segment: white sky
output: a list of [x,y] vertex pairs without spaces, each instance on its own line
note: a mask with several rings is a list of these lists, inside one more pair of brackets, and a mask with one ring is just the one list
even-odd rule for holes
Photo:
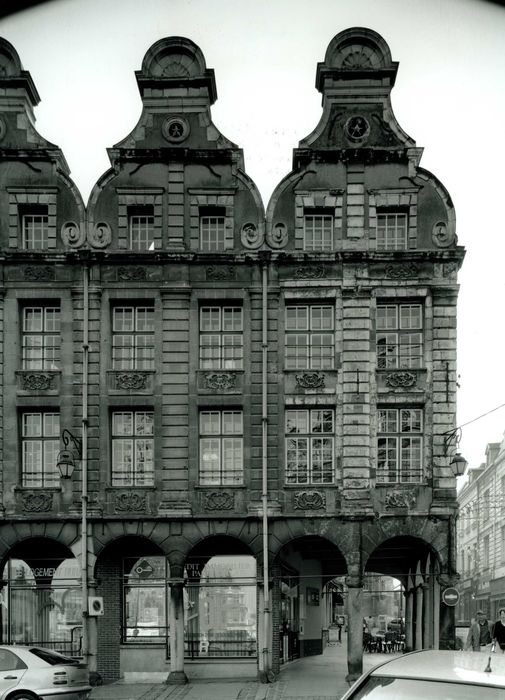
[[[62,148],[85,202],[93,185],[109,164],[105,149],[124,138],[135,125],[142,107],[134,75],[147,49],[163,36],[180,35],[192,39],[203,51],[208,67],[215,70],[219,101],[213,106],[213,120],[221,132],[244,149],[247,173],[256,181],[266,205],[275,186],[291,168],[292,149],[316,126],[321,112],[321,97],[314,86],[317,61],[322,61],[328,44],[334,35],[350,26],[366,26],[380,33],[390,46],[393,59],[401,63],[391,100],[400,126],[425,149],[421,165],[435,174],[448,189],[456,206],[458,241],[468,249],[460,277],[458,360],[461,387],[458,394],[458,426],[505,403],[504,341],[505,247],[504,237],[505,9],[482,0],[232,0],[57,0],[1,20],[0,33],[16,47],[25,69],[31,73],[43,101],[36,110],[38,132]],[[460,448],[472,468],[483,462],[486,443],[500,441],[505,429],[505,407],[465,428]]]

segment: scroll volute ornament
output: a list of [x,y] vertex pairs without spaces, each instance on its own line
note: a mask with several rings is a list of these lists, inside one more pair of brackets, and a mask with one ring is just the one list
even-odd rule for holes
[[110,225],[106,222],[100,220],[99,222],[91,226],[88,231],[88,242],[92,247],[101,249],[109,246],[112,239],[112,234]]
[[64,245],[74,248],[80,248],[84,244],[86,236],[83,227],[78,224],[74,221],[66,221],[61,228],[61,237]]

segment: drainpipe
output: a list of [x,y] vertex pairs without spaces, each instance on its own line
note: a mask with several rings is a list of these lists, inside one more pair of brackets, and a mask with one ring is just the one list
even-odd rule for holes
[[83,361],[82,396],[82,448],[81,471],[82,478],[81,493],[81,579],[83,624],[82,653],[85,663],[89,662],[89,631],[88,626],[89,622],[88,609],[88,534],[87,511],[88,498],[87,467],[88,412],[88,401],[89,327],[89,261],[84,261],[83,266],[83,341],[82,345]]
[[270,680],[271,670],[269,655],[270,623],[269,565],[268,532],[268,478],[267,445],[268,410],[267,382],[268,338],[267,334],[268,328],[267,322],[268,306],[267,299],[268,279],[267,260],[263,258],[262,263],[262,522],[263,544],[263,568],[264,606],[263,611],[264,615],[263,628],[263,670],[266,680]]

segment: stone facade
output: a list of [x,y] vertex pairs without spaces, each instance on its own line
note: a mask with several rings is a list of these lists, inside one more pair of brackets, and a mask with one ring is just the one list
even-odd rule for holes
[[[347,576],[349,624],[349,675],[361,672],[361,591],[364,572],[398,576],[406,587],[408,648],[454,644],[453,614],[439,599],[440,586],[451,584],[455,575],[454,516],[457,504],[445,433],[454,426],[456,383],[456,331],[457,273],[465,252],[457,245],[453,204],[441,182],[419,165],[422,151],[397,123],[389,99],[398,69],[384,40],[372,30],[354,28],[336,35],[317,69],[316,84],[324,99],[320,124],[294,149],[293,169],[278,185],[265,212],[256,186],[245,173],[242,150],[217,131],[209,111],[216,98],[215,78],[198,47],[186,38],[166,38],[151,46],[136,76],[143,106],[139,121],[127,137],[108,150],[112,167],[99,178],[86,207],[71,180],[61,150],[43,139],[33,126],[38,94],[12,46],[1,41],[0,141],[1,350],[2,556],[31,561],[42,537],[48,556],[87,556],[88,591],[105,599],[105,616],[87,622],[86,652],[93,667],[109,679],[120,675],[122,607],[120,602],[121,555],[165,555],[169,560],[173,611],[181,604],[179,588],[189,561],[224,553],[253,555],[258,563],[258,622],[260,641],[259,672],[266,678],[279,669],[280,573],[285,564],[298,571],[302,598],[308,585],[320,593],[329,577]],[[83,454],[69,483],[27,481],[26,455],[21,448],[26,414],[59,414],[60,427],[83,439]],[[120,463],[113,455],[114,415],[152,415],[153,472],[135,479],[113,476]],[[210,478],[203,478],[206,459],[215,460],[211,447],[203,457],[202,420],[206,416],[241,416],[241,457]],[[26,361],[26,326],[35,309],[59,309],[59,358],[52,363]],[[136,326],[120,343],[152,354],[144,364],[128,350],[129,366],[118,360],[114,322],[125,310],[154,319],[146,340]],[[300,648],[310,654],[321,648],[321,620],[307,607],[305,626],[300,625]],[[170,638],[172,681],[185,681],[181,627],[173,625]],[[204,313],[226,314],[242,319],[233,332],[215,326],[215,338],[205,340]],[[80,543],[82,485],[87,487],[88,547],[84,553]],[[204,361],[206,341],[223,361]],[[241,358],[225,355],[232,345]],[[273,614],[264,600],[273,597]],[[312,584],[303,581],[309,568]]]

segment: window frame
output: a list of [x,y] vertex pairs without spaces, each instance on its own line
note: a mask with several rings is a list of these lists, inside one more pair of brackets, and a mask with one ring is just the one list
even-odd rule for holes
[[[21,369],[34,371],[55,370],[60,369],[61,355],[61,323],[62,317],[60,304],[56,304],[52,301],[47,303],[35,304],[27,302],[21,308]],[[41,311],[41,330],[27,329],[27,316],[28,311]],[[47,317],[49,312],[53,312],[56,330],[50,330],[45,326],[50,325]],[[28,358],[28,350],[40,350],[40,358]],[[40,344],[29,345],[26,341],[30,338],[41,338]],[[51,346],[45,342],[52,338],[56,339]]]
[[[60,476],[56,467],[58,454],[60,450],[60,411],[52,409],[38,410],[24,409],[19,416],[21,462],[21,473],[20,478],[22,487],[29,488],[60,488]],[[28,427],[27,419],[31,416],[40,418],[39,434],[25,434]],[[32,462],[32,469],[28,471],[29,446],[32,446],[31,458]],[[49,418],[55,423],[52,433],[49,423],[46,429],[46,422]],[[39,443],[38,454],[35,447]],[[38,463],[33,470],[33,462]],[[47,467],[52,466],[52,470]]]
[[224,252],[227,248],[227,242],[226,231],[227,225],[226,206],[199,206],[199,218],[198,222],[199,230],[199,247],[201,252],[210,253],[217,253]]
[[[221,305],[217,304],[201,304],[199,310],[199,368],[203,370],[242,370],[244,366],[244,311],[243,306],[236,304]],[[204,330],[204,320],[203,316],[206,311],[210,311],[209,318],[212,323],[211,316],[217,314],[219,329]],[[235,312],[240,311],[239,320],[239,328],[233,328],[229,330],[223,330],[225,323],[225,313],[230,312],[233,327],[235,323]],[[232,348],[232,357],[226,357],[226,348]],[[210,357],[204,357],[206,349],[212,353]],[[229,343],[230,338],[237,338],[239,342]],[[209,339],[208,344],[204,344],[205,337]],[[216,340],[211,342],[212,337]]]
[[[376,250],[381,251],[391,251],[408,250],[409,230],[409,215],[407,211],[399,209],[386,209],[377,207],[376,214]],[[403,220],[403,226],[399,227],[399,220]],[[385,221],[381,225],[381,218]]]
[[[303,250],[309,252],[330,252],[334,250],[335,240],[335,220],[334,210],[329,207],[316,207],[312,208],[306,207],[303,214]],[[307,224],[312,219],[312,227],[309,231]],[[329,220],[329,230],[325,227]],[[320,226],[315,226],[317,220]]]
[[[376,480],[378,484],[405,483],[423,483],[425,477],[424,472],[424,413],[422,407],[408,406],[396,407],[388,406],[378,407],[377,415],[378,419],[377,432],[377,473]],[[408,450],[409,460],[409,468],[405,469],[404,451],[410,439],[410,446]],[[404,424],[403,414],[410,413],[409,429],[401,430]],[[389,429],[394,413],[394,429]],[[413,430],[414,423],[419,423],[419,430]],[[381,429],[381,424],[384,420],[386,429]],[[380,454],[385,451],[385,453],[383,461]],[[414,461],[418,462],[417,466],[411,466]],[[416,450],[419,456],[415,461]],[[390,414],[388,416],[380,415],[386,413]],[[413,415],[417,413],[417,419]],[[417,441],[417,447],[414,446]]]
[[[128,234],[130,250],[137,252],[150,252],[155,250],[156,246],[155,212],[153,204],[143,204],[141,205],[131,205],[127,207]],[[134,219],[144,219],[145,226],[136,232],[149,235],[143,236],[134,237],[133,222]]]
[[[382,370],[411,369],[422,369],[424,365],[424,341],[425,337],[424,306],[421,302],[414,301],[408,302],[385,301],[376,304],[376,341],[375,339],[377,369]],[[394,321],[393,326],[388,315],[388,310],[394,310]],[[418,326],[412,320],[413,312],[417,308]],[[410,310],[408,316],[401,312]],[[381,316],[380,311],[385,311],[385,317]],[[407,324],[410,319],[411,325]]]
[[[200,409],[198,416],[199,426],[199,437],[198,482],[200,486],[244,486],[244,416],[243,409],[231,408],[211,408]],[[233,424],[235,424],[235,418],[239,420],[240,428],[238,432],[225,430],[225,418],[229,415]],[[217,451],[217,457],[213,460],[217,465],[217,471],[212,464],[210,468],[204,468],[204,461],[211,461],[204,456]],[[203,421],[205,417],[216,426],[215,418],[217,417],[219,422],[217,431],[206,431]],[[233,461],[230,469],[226,469],[226,462],[230,463],[230,454]],[[233,466],[238,458],[238,467]],[[213,422],[211,416],[215,417]]]
[[[308,408],[295,408],[290,406],[285,408],[284,420],[285,474],[285,485],[307,485],[328,486],[335,484],[335,443],[335,409],[326,407]],[[295,450],[295,458],[301,454],[305,454],[306,462],[305,478],[303,478],[303,472],[297,459],[295,459],[296,467],[292,470],[289,465],[291,451],[290,442],[297,443]],[[331,451],[331,466],[329,470],[324,469],[324,450]],[[288,430],[288,422],[294,419],[296,426],[303,427],[303,420],[304,414],[306,430]],[[314,464],[316,456],[320,456],[320,478],[314,478],[315,469]],[[331,430],[313,430],[318,421],[322,427],[331,418]],[[322,443],[328,440],[329,446],[325,448]],[[325,478],[325,472],[330,474],[330,478]],[[317,449],[316,443],[320,440],[321,444]],[[304,452],[303,447],[304,440],[306,446]],[[331,414],[325,418],[324,413]],[[317,414],[321,414],[318,418]]]
[[[146,301],[129,304],[118,301],[111,306],[111,365],[113,370],[120,371],[145,370],[155,370],[155,305]],[[129,330],[116,330],[116,314],[120,311],[132,311],[133,327]],[[152,330],[139,329],[139,311],[149,311],[152,324]],[[121,337],[131,339],[131,344],[121,345],[116,344],[116,340]],[[149,351],[144,358],[139,357],[142,351]],[[138,340],[145,337],[146,341],[143,346]],[[124,353],[124,357],[119,353],[122,349]],[[152,342],[147,344],[148,337]]]
[[[306,304],[290,303],[285,305],[284,322],[284,362],[286,370],[304,369],[311,370],[333,370],[335,366],[335,304]],[[314,314],[315,310],[321,310],[321,319],[323,319],[323,310],[329,310],[330,328],[324,328],[322,322],[320,328],[314,328]],[[306,323],[298,326],[298,313],[307,310]],[[317,336],[328,336],[332,341],[327,344],[322,342],[318,345],[314,342]],[[290,327],[290,321],[287,314],[296,310],[295,327]],[[326,357],[323,349],[328,346],[330,350]],[[306,348],[306,352],[299,354],[299,348]],[[297,342],[296,337],[301,341],[306,337],[306,342]],[[316,354],[316,348],[320,349],[318,358]],[[290,338],[296,341],[290,344]],[[294,347],[294,352],[288,349]]]
[[[118,407],[111,410],[111,487],[151,487],[155,485],[155,476],[154,441],[155,437],[154,422],[154,411],[150,408],[142,408],[138,407],[122,409]],[[131,432],[116,432],[116,417],[130,415]],[[139,448],[144,442],[144,459],[140,462],[151,467],[139,470]],[[138,427],[138,420],[144,416],[144,425],[152,428],[150,432],[141,432]],[[131,461],[130,468],[116,468],[116,464],[125,464],[129,456]],[[119,453],[120,447],[124,454]]]
[[[50,221],[49,206],[40,204],[28,204],[19,206],[19,222],[21,234],[21,248],[24,250],[33,251],[48,250],[50,241]],[[37,222],[31,222],[39,225],[37,229],[28,232],[28,219],[41,219]],[[28,239],[29,233],[33,237],[30,245]],[[36,233],[40,234],[40,240],[36,237]]]

